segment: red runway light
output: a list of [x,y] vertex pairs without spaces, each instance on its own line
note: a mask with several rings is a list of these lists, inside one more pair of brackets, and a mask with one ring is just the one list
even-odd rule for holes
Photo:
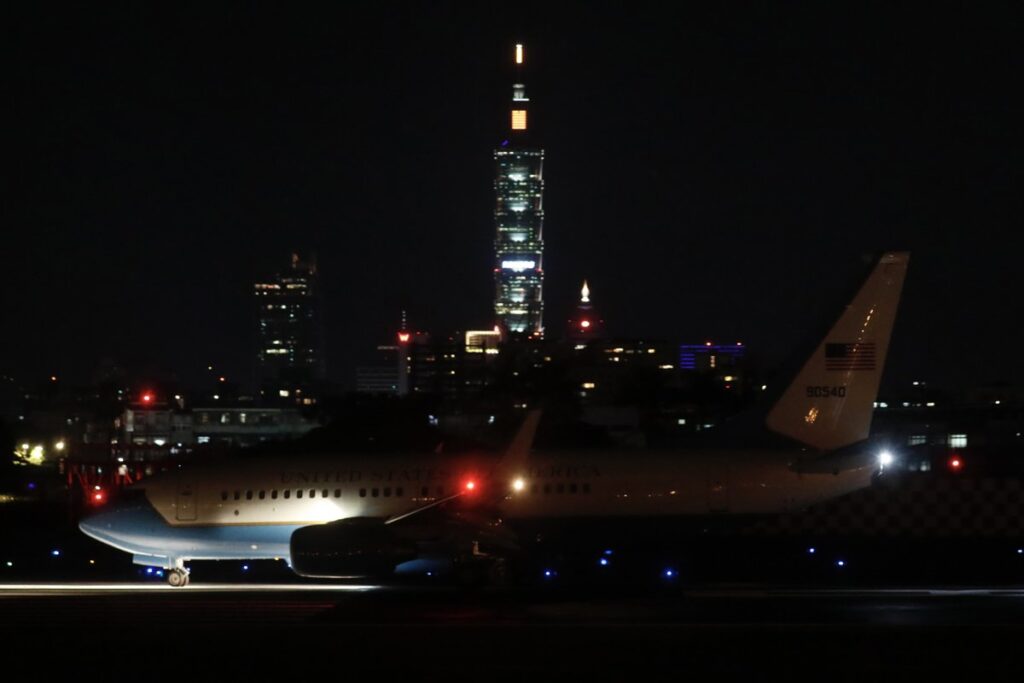
[[142,403],[152,403],[154,397],[151,392],[144,392],[141,397]]
[[960,471],[962,468],[964,463],[962,459],[958,456],[955,455],[950,458],[948,462],[949,468],[953,471]]

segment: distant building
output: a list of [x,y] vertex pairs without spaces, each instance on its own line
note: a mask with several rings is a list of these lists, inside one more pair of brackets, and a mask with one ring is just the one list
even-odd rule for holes
[[132,459],[155,459],[189,450],[193,447],[209,444],[240,446],[250,446],[265,442],[298,438],[318,425],[304,417],[298,408],[276,408],[245,405],[207,406],[187,410],[165,402],[144,403],[138,402],[129,405],[114,422],[116,436],[111,441],[111,452]]
[[734,344],[715,344],[709,341],[702,344],[684,344],[679,346],[679,368],[683,370],[695,370],[701,372],[709,372],[734,368],[738,366],[743,358],[746,350],[742,343],[738,342]]
[[[496,168],[495,190],[496,194],[495,215],[496,230],[494,275],[495,281],[495,312],[498,325],[505,332],[515,337],[541,338],[543,334],[543,169],[544,151],[531,141],[528,123],[529,98],[522,82],[513,86],[508,135],[494,152]],[[515,58],[518,76],[524,62],[524,47],[517,44]]]
[[393,395],[400,396],[408,393],[408,376],[405,344],[395,345],[377,345],[376,353],[372,363],[358,366],[356,370],[356,391],[360,393]]
[[323,327],[317,269],[314,260],[304,261],[298,255],[293,253],[289,269],[254,285],[254,293],[257,322],[256,339],[257,387],[263,400],[309,405],[315,403],[318,390],[325,377],[325,361],[323,353]]

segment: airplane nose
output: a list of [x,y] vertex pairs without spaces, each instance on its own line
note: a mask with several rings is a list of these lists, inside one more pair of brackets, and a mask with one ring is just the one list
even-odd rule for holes
[[93,514],[83,519],[79,523],[79,529],[85,534],[95,539],[102,541],[108,541],[111,537],[114,527],[114,513],[108,512],[102,512]]

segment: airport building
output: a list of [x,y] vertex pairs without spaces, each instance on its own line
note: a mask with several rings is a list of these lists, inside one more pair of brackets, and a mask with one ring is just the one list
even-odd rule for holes
[[[513,87],[507,133],[494,153],[496,171],[495,184],[495,302],[494,306],[497,324],[504,332],[514,337],[539,339],[543,337],[543,168],[544,152],[531,137],[532,123],[529,117],[529,101],[524,83],[516,82]],[[521,77],[525,56],[523,45],[516,45],[515,60],[517,75]]]
[[312,259],[303,261],[298,254],[293,254],[288,269],[272,277],[254,284],[254,294],[257,324],[256,335],[256,382],[260,397],[263,401],[308,405],[315,404],[319,387],[324,380],[325,368],[320,298],[316,262]]

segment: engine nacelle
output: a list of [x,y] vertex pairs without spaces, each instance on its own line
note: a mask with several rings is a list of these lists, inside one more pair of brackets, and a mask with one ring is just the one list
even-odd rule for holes
[[292,569],[301,576],[326,578],[339,578],[390,575],[397,565],[417,557],[417,548],[413,541],[401,538],[380,519],[362,518],[350,518],[326,524],[302,527],[293,532],[290,541],[291,563]]

